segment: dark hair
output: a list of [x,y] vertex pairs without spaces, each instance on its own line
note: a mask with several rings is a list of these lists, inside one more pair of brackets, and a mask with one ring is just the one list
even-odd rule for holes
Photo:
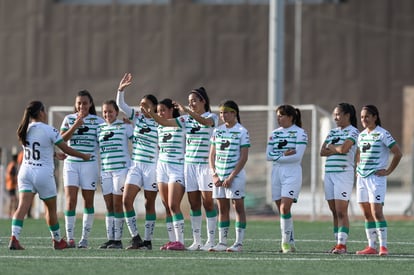
[[236,102],[235,102],[231,100],[225,100],[227,101],[223,101],[219,106],[219,108],[223,107],[227,107],[235,110],[236,112],[236,117],[238,122],[241,123],[239,112],[239,108]]
[[292,120],[293,124],[297,125],[298,127],[302,127],[301,114],[300,110],[297,108],[292,107],[294,106],[288,105],[281,105],[274,111],[278,112],[283,115],[286,115],[293,118]]
[[372,105],[366,105],[362,107],[362,110],[365,110],[372,115],[377,117],[376,122],[375,120],[375,124],[378,126],[381,126],[381,120],[380,122],[379,112],[376,106]]
[[29,103],[29,104],[25,109],[23,116],[17,130],[17,134],[19,142],[24,146],[26,145],[27,129],[30,122],[30,119],[38,119],[41,111],[45,111],[45,109],[43,103],[39,101],[33,101]]
[[179,117],[180,115],[179,110],[175,108],[175,107],[172,100],[168,98],[162,100],[157,104],[160,104],[164,105],[169,109],[173,109],[173,113],[172,114],[173,118]]
[[[76,97],[78,97],[85,96],[89,98],[91,105],[89,109],[89,114],[97,115],[93,99],[89,91],[85,90],[80,90],[82,91],[79,91]],[[75,114],[77,112],[76,105],[74,106],[74,110]]]
[[357,128],[357,118],[355,108],[352,104],[346,103],[340,103],[336,106],[345,114],[349,114],[350,116],[350,121],[351,125]]
[[155,106],[158,104],[158,100],[157,99],[154,95],[150,94],[146,94],[148,95],[145,95],[141,98],[143,99],[147,99],[151,101]]
[[191,90],[190,94],[195,94],[200,100],[204,100],[205,103],[204,106],[205,111],[211,112],[210,101],[206,91],[204,87],[199,87],[201,88]]
[[102,105],[112,105],[116,111],[118,113],[119,113],[119,109],[118,105],[117,105],[115,100],[111,99],[112,100],[108,100],[104,101]]

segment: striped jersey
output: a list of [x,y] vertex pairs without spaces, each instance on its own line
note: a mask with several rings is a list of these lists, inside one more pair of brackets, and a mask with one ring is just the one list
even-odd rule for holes
[[127,124],[122,121],[118,119],[111,124],[104,123],[99,125],[97,132],[101,162],[101,172],[107,172],[114,171],[128,168],[130,164],[130,157],[128,143],[129,140],[132,139],[133,133],[133,129],[131,124]]
[[357,147],[357,142],[359,133],[358,129],[351,125],[343,129],[339,127],[332,129],[328,134],[325,140],[325,144],[342,145],[347,140],[351,140],[353,144],[348,153],[344,154],[336,154],[327,156],[325,166],[325,173],[352,171],[354,170],[355,162],[355,155]]
[[[287,150],[292,149],[297,150],[299,146],[302,146],[304,150],[308,142],[308,138],[307,134],[304,129],[301,128],[294,124],[291,127],[287,128],[280,127],[272,131],[272,132],[268,140],[266,152],[267,154],[267,159],[276,162],[284,158],[288,158],[291,156],[284,156],[284,154]],[[301,158],[297,158],[295,162],[288,162],[293,164],[301,164]]]
[[57,129],[54,128],[44,123],[40,122],[33,122],[28,125],[26,140],[26,143],[23,147],[24,154],[21,168],[29,169],[36,168],[44,168],[52,170],[54,169],[54,146],[64,141]]
[[360,155],[359,156],[359,162],[357,166],[357,172],[359,176],[364,177],[371,175],[377,171],[377,170],[386,169],[389,159],[389,149],[393,147],[396,143],[395,139],[391,135],[388,131],[378,125],[375,129],[370,132],[366,129],[360,133],[357,143]]
[[184,164],[185,144],[185,132],[183,128],[177,127],[165,127],[159,124],[158,129],[158,135],[159,157],[159,161],[170,164]]
[[[98,147],[97,134],[97,129],[99,125],[105,122],[102,118],[96,115],[90,114],[84,118],[83,117],[84,124],[80,127],[76,129],[71,138],[67,142],[69,146],[76,150],[86,154],[91,154],[93,157],[87,162],[96,162],[96,158]],[[70,114],[65,117],[62,123],[60,130],[64,132],[70,129],[75,122],[79,114],[75,113],[74,114]],[[73,162],[84,162],[83,159],[72,156],[68,156],[64,161]]]
[[246,147],[250,147],[250,140],[248,131],[240,123],[236,123],[232,128],[227,128],[225,124],[223,124],[214,129],[213,133],[210,140],[211,144],[215,146],[215,166],[216,172],[220,179],[224,179],[229,176],[236,166],[240,158],[240,154],[241,148]]
[[132,159],[134,162],[154,164],[157,163],[158,155],[158,123],[152,118],[148,118],[140,111],[134,109],[127,105],[124,100],[124,92],[117,92],[117,103],[120,109],[126,114],[129,119],[133,121],[134,128],[134,132],[132,142]]
[[182,128],[185,128],[186,138],[185,159],[185,163],[194,164],[208,164],[210,142],[210,138],[215,126],[219,125],[218,124],[218,117],[215,113],[206,112],[200,116],[204,118],[209,118],[213,119],[214,123],[213,127],[200,124],[195,119],[188,115],[184,115],[177,118],[176,119],[177,124]]

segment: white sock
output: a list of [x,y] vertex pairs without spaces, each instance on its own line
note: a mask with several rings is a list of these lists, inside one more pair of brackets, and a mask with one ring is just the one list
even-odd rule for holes
[[119,218],[115,217],[114,219],[115,225],[115,229],[114,240],[119,241],[122,239],[123,230],[124,218]]
[[128,228],[129,232],[132,238],[138,235],[139,233],[138,229],[137,224],[136,216],[134,215],[135,216],[125,218],[126,224]]
[[281,235],[282,239],[282,243],[287,243],[292,244],[292,240],[294,242],[292,233],[293,231],[293,220],[290,216],[290,218],[282,218],[281,216],[280,221]]
[[176,240],[175,237],[175,233],[173,227],[173,223],[171,222],[167,222],[166,225],[168,236],[170,242],[174,242]]
[[82,235],[82,239],[87,241],[90,234],[92,227],[94,219],[94,213],[84,213],[83,216],[83,222]]
[[106,229],[107,237],[108,240],[114,240],[114,216],[110,214],[108,214],[105,218]]
[[76,219],[76,216],[66,216],[65,214],[65,221],[66,235],[68,240],[74,239],[74,231]]
[[173,221],[173,224],[175,236],[175,240],[180,242],[180,243],[184,244],[184,220],[175,220],[177,221]]
[[207,217],[206,221],[207,233],[207,242],[211,244],[214,244],[215,242],[215,238],[217,222],[217,216],[213,216],[215,217]]
[[154,231],[155,225],[156,220],[146,220],[145,223],[145,229],[144,236],[144,240],[151,241],[153,238]]
[[194,241],[194,243],[201,244],[201,234],[202,216],[200,215],[196,215],[198,216],[190,216],[191,224],[192,228],[192,232]]

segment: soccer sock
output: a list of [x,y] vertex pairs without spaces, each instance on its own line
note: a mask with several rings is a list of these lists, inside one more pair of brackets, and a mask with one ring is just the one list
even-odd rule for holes
[[20,236],[20,235],[23,225],[23,220],[12,219],[11,235],[15,237],[18,241]]
[[227,240],[229,227],[230,225],[230,221],[219,221],[218,223],[219,239],[219,243],[226,245],[227,245]]
[[333,227],[334,238],[336,242],[337,240],[338,242],[338,236],[339,228],[337,227]]
[[365,229],[368,242],[368,245],[373,248],[376,248],[377,244],[376,242],[377,240],[376,222],[365,222]]
[[136,215],[135,209],[124,213],[126,224],[130,233],[131,237],[133,237],[137,236],[139,231],[138,231]]
[[201,232],[202,218],[202,214],[201,210],[196,211],[190,210],[190,217],[192,229],[193,239],[194,239],[194,243],[201,244]]
[[70,240],[74,239],[74,231],[76,219],[76,212],[75,210],[71,211],[67,210],[64,212],[65,218],[65,226],[67,239]]
[[180,214],[173,215],[173,224],[175,236],[175,240],[180,242],[180,243],[184,244],[184,218],[181,212]]
[[293,225],[293,220],[290,213],[286,214],[281,214],[280,217],[280,226],[281,230],[282,244],[285,243],[292,243],[293,235],[292,237]]
[[145,223],[145,229],[144,236],[144,240],[151,241],[153,238],[155,225],[156,219],[156,214],[146,214]]
[[246,223],[244,222],[236,222],[235,225],[236,232],[236,236],[235,243],[238,244],[243,244],[244,237],[246,228]]
[[122,213],[115,213],[114,224],[115,222],[114,239],[114,240],[119,241],[122,239],[123,229],[124,219],[125,221],[124,214]]
[[380,247],[381,246],[387,247],[387,223],[384,219],[384,221],[376,222],[376,229],[379,240]]
[[338,234],[338,238],[337,242],[338,244],[342,244],[345,245],[347,241],[349,232],[349,228],[345,227],[340,227],[339,230]]
[[94,217],[94,209],[93,207],[91,208],[84,208],[83,220],[82,237],[83,240],[87,240],[91,231],[93,223]]
[[114,213],[110,212],[109,211],[106,215],[105,219],[106,229],[107,239],[110,240],[114,240]]
[[207,236],[207,242],[211,244],[214,244],[215,240],[215,236],[217,223],[217,214],[216,210],[212,210],[214,211],[210,211],[206,212],[206,218]]
[[166,217],[166,225],[168,236],[170,242],[174,242],[175,240],[175,235],[173,227],[172,218],[173,217]]
[[59,223],[56,224],[51,226],[49,226],[49,228],[51,235],[52,239],[56,241],[60,241],[61,240],[61,236],[60,231]]

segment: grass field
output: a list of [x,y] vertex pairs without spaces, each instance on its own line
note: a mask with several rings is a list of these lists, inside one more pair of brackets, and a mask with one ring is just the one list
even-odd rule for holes
[[[26,250],[22,251],[9,251],[7,247],[10,233],[10,220],[0,220],[0,274],[123,274],[288,274],[414,274],[414,221],[389,221],[388,245],[390,253],[387,257],[355,255],[355,251],[363,248],[367,244],[362,221],[352,222],[347,255],[335,255],[323,253],[333,245],[330,222],[324,221],[313,222],[303,221],[295,221],[296,246],[299,252],[292,254],[278,254],[280,239],[279,224],[276,217],[273,221],[257,221],[249,220],[242,253],[173,251],[160,251],[159,247],[167,241],[164,221],[157,221],[152,251],[126,250],[104,250],[96,248],[105,241],[104,220],[96,219],[91,236],[89,249],[67,249],[59,252],[52,249],[49,233],[44,220],[25,220],[21,241]],[[190,224],[186,222],[186,246],[191,244]],[[123,242],[126,246],[130,238],[125,226]],[[230,233],[229,244],[234,240],[234,222]],[[77,220],[77,232],[80,228],[81,221]],[[63,221],[61,220],[61,228],[64,233]],[[142,219],[140,229],[142,234]]]

